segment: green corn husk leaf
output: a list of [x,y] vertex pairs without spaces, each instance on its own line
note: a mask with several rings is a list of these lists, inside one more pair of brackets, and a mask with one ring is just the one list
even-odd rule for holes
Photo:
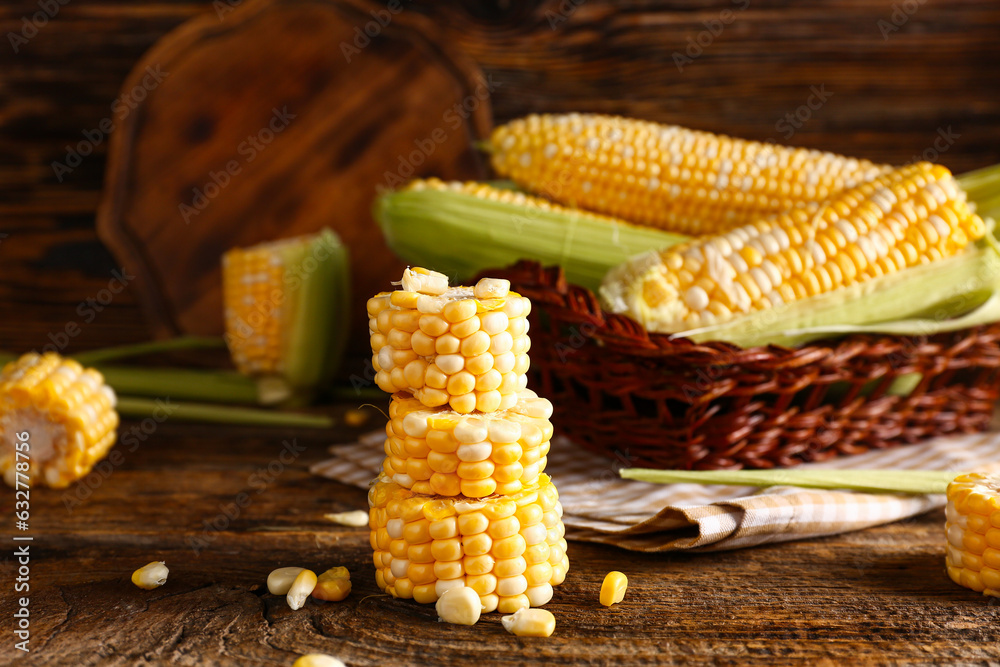
[[919,494],[945,494],[948,484],[962,473],[950,471],[898,470],[799,470],[793,469],[771,470],[695,471],[687,470],[660,470],[637,468],[620,469],[621,478],[661,484],[692,483],[711,485],[754,486],[758,487],[789,486],[817,489],[842,489],[870,493]]
[[[233,352],[246,339],[261,334],[263,321],[279,317],[278,328],[280,332],[279,371],[258,371],[242,366],[240,371],[254,376],[258,383],[261,401],[266,404],[280,403],[291,404],[309,402],[316,392],[330,384],[339,367],[348,338],[348,332],[342,324],[348,320],[350,304],[349,252],[334,232],[326,228],[317,234],[265,244],[248,249],[232,251],[226,255],[233,258],[237,253],[265,251],[280,266],[283,273],[280,284],[273,285],[264,302],[252,304],[248,317],[237,316],[235,321],[227,320],[226,340]],[[227,308],[239,309],[240,303],[227,303]],[[232,279],[243,279],[238,272]],[[239,289],[233,286],[233,293],[240,294]]]
[[677,333],[698,342],[721,340],[746,348],[769,344],[794,347],[817,339],[856,333],[881,333],[912,336],[920,336],[963,329],[1000,320],[1000,246],[991,227],[987,236],[956,255],[827,293],[743,316],[728,322]]
[[[636,254],[654,248],[665,248],[690,239],[685,236],[633,225],[583,211],[558,207],[546,210],[533,203],[543,200],[518,193],[518,202],[482,198],[451,188],[421,187],[386,193],[377,200],[374,213],[391,249],[405,261],[439,271],[458,279],[471,277],[485,269],[508,266],[522,259],[536,260],[545,265],[562,265],[568,281],[595,291],[608,270]],[[497,194],[511,192],[502,185],[494,188]]]

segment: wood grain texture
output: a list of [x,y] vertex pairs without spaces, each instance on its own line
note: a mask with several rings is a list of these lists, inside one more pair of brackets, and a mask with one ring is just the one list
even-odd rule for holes
[[[937,159],[958,172],[1000,161],[1000,88],[996,87],[1000,45],[994,37],[1000,22],[1000,6],[990,0],[942,0],[925,4],[885,40],[877,21],[892,19],[894,0],[822,0],[806,3],[754,0],[680,73],[671,59],[724,10],[740,7],[729,0],[480,2],[405,2],[405,13],[420,14],[438,26],[451,46],[468,54],[499,85],[491,100],[497,123],[534,111],[590,110],[629,114],[761,139],[785,139],[775,125],[808,101],[811,86],[825,86],[833,95],[793,135],[790,142],[897,162],[908,160],[929,148],[949,125],[959,136]],[[0,49],[0,232],[11,236],[0,240],[0,347],[29,350],[77,317],[76,307],[105,287],[116,262],[97,240],[93,221],[103,180],[108,140],[102,140],[74,171],[57,181],[52,166],[107,117],[128,73],[159,38],[194,16],[206,16],[223,24],[209,0],[134,3],[123,0],[72,0],[15,55],[6,43]],[[150,336],[130,288],[71,340],[68,351]],[[13,0],[0,7],[2,33],[20,30],[23,18],[39,10],[34,0]],[[27,301],[41,303],[37,321],[23,318]]]
[[[290,665],[298,654],[314,650],[337,655],[350,665],[697,664],[820,664],[981,662],[1000,659],[999,608],[989,600],[952,584],[944,572],[942,512],[884,527],[830,538],[723,553],[645,555],[571,541],[571,570],[548,607],[557,616],[557,630],[551,639],[518,639],[502,631],[498,614],[489,614],[474,628],[438,624],[433,608],[387,597],[376,588],[366,530],[329,525],[321,514],[367,507],[365,491],[307,475],[307,466],[325,456],[326,442],[348,438],[352,433],[315,434],[186,426],[166,422],[131,451],[125,439],[118,447],[125,458],[109,476],[92,478],[88,496],[68,512],[64,492],[38,490],[32,494],[32,665]],[[352,572],[353,592],[344,603],[311,602],[294,613],[282,598],[267,594],[264,582],[269,570],[287,564],[323,568],[342,564]],[[609,569],[624,570],[630,581],[625,603],[606,610],[596,602],[601,580]],[[167,561],[171,575],[163,588],[143,592],[128,581],[132,570],[154,559]],[[304,452],[266,483],[261,475],[291,437]],[[242,491],[252,499],[233,520],[220,519]],[[14,607],[10,595],[0,598],[0,614],[8,618]],[[0,575],[10,582],[15,566],[9,560],[0,565]],[[0,647],[0,663],[11,658],[9,642]]]
[[[377,189],[394,187],[412,176],[441,175],[447,178],[482,178],[485,169],[473,143],[488,132],[490,119],[488,85],[472,63],[450,54],[422,17],[385,11],[380,24],[344,0],[257,0],[232,10],[222,22],[210,15],[184,25],[156,45],[131,72],[121,91],[126,98],[139,92],[143,98],[113,136],[105,196],[98,216],[98,231],[122,263],[137,275],[136,285],[158,334],[218,335],[223,332],[220,258],[227,249],[333,228],[350,250],[352,288],[358,302],[389,286],[390,276],[400,276],[405,265],[390,253],[370,213]],[[359,306],[348,326],[359,333],[356,348],[367,350],[365,314]],[[362,25],[375,36],[355,33],[355,26]]]

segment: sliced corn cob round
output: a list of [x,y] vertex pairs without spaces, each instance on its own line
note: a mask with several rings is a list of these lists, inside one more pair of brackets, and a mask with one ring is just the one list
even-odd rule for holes
[[234,363],[242,373],[260,378],[271,399],[264,402],[278,402],[294,394],[308,395],[326,383],[337,370],[347,338],[342,325],[349,311],[349,272],[347,251],[333,231],[325,230],[315,234],[230,250],[223,257],[223,291],[225,306],[226,341]]
[[407,391],[427,407],[449,406],[463,415],[473,411],[490,412],[511,408],[517,401],[517,392],[526,387],[529,362],[528,315],[531,305],[528,299],[509,291],[509,282],[483,279],[474,287],[447,287],[442,291],[435,287],[432,294],[405,289],[375,295],[367,304],[373,365],[378,386],[388,393]]
[[634,255],[652,248],[664,248],[690,239],[683,236],[578,209],[568,208],[522,192],[481,182],[444,182],[437,179],[415,180],[402,189],[382,195],[376,204],[375,213],[389,246],[404,260],[460,277],[473,276],[487,269],[511,265],[522,259],[536,260],[546,266],[558,264],[563,268],[567,280],[596,291],[607,271]]
[[1000,597],[1000,476],[977,473],[959,475],[947,488],[946,523],[946,563],[948,575],[955,583],[986,595]]
[[572,114],[564,115],[532,115],[496,128],[489,141],[493,166],[497,173],[531,192],[545,195],[559,202],[637,223],[686,234],[710,234],[728,230],[769,214],[812,207],[842,191],[889,171],[890,167],[828,153],[750,141],[649,122],[604,115]]
[[653,332],[681,332],[724,323],[750,313],[771,310],[955,255],[986,233],[986,226],[968,204],[964,193],[946,168],[928,163],[918,163],[893,170],[834,197],[813,213],[803,208],[765,218],[731,231],[639,257],[610,272],[600,292],[609,310],[630,315]]
[[512,408],[497,412],[466,415],[444,408],[429,408],[407,395],[395,395],[390,405],[390,419],[386,428],[384,475],[403,487],[418,493],[479,498],[495,494],[508,495],[520,492],[523,487],[533,484],[545,468],[553,429],[549,419],[552,413],[552,403],[529,390],[523,390]]
[[552,587],[562,583],[569,567],[558,493],[546,475],[541,475],[537,483],[513,495],[491,497],[477,500],[416,494],[383,477],[376,481],[369,492],[371,543],[378,587],[395,597],[415,599],[418,603],[431,604],[452,587],[469,586],[479,595],[485,612],[497,610],[503,613],[512,613],[520,608],[543,606],[552,598]]
[[119,417],[115,410],[116,397],[99,372],[53,353],[41,355],[30,353],[6,365],[0,373],[0,466],[6,483],[13,487],[18,483],[63,488],[88,474],[96,463],[103,459],[115,442]]

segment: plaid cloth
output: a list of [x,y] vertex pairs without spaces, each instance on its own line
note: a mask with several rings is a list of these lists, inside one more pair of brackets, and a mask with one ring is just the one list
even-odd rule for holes
[[[546,471],[557,485],[564,511],[567,539],[604,543],[630,550],[652,552],[679,550],[729,550],[769,543],[836,534],[892,522],[944,506],[944,495],[911,496],[816,490],[787,487],[756,488],[683,484],[659,485],[620,479],[615,462],[575,448],[565,437],[553,440]],[[801,466],[810,469],[912,469],[966,471],[1000,468],[1000,430],[986,433],[936,439],[916,444]],[[366,489],[382,465],[384,431],[366,435],[360,442],[332,447],[333,458],[312,466],[312,473]]]

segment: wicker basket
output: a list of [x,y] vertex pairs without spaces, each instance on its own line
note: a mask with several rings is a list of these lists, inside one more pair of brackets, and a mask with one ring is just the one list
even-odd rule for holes
[[[509,268],[482,274],[509,278],[513,289],[532,299],[531,386],[553,401],[555,427],[586,449],[617,459],[622,465],[679,469],[772,468],[901,445],[942,434],[983,430],[988,426],[1000,389],[1000,324],[927,337],[854,335],[791,349],[770,346],[746,349],[719,342],[697,344],[687,339],[648,333],[632,319],[603,312],[593,292],[566,283],[559,268],[544,268],[533,262],[522,262]],[[906,375],[916,386],[907,392],[891,390],[895,378]]]

